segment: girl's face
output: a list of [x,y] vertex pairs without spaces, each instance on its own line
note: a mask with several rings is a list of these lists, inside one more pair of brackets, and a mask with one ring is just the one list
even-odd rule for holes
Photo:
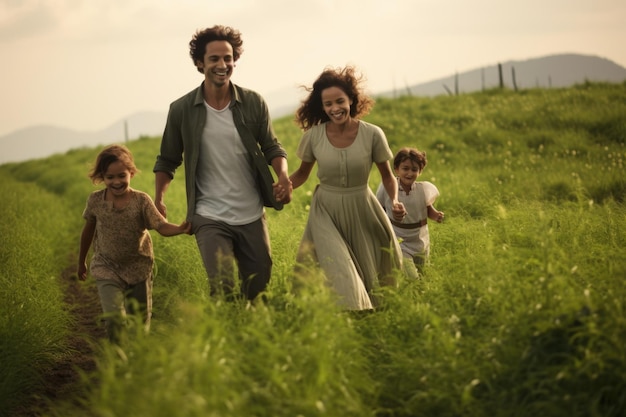
[[323,109],[328,116],[331,122],[341,124],[348,122],[350,119],[350,106],[352,105],[352,101],[343,90],[335,86],[322,90],[321,97]]
[[117,161],[110,164],[103,176],[105,185],[113,197],[118,197],[122,196],[129,191],[130,181],[133,175],[127,167],[120,161]]
[[421,172],[419,165],[409,159],[405,159],[407,160],[402,161],[399,166],[395,169],[395,173],[398,177],[402,185],[406,187],[411,187]]

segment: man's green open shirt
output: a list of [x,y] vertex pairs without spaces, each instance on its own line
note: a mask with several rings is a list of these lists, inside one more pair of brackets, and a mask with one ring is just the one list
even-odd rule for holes
[[[203,84],[175,101],[171,103],[163,136],[159,155],[153,169],[154,172],[166,172],[173,180],[176,169],[182,164],[184,154],[187,203],[187,221],[191,221],[195,212],[196,189],[196,172],[198,164],[202,134],[206,121],[206,110],[204,106]],[[235,126],[242,140],[255,141],[255,146],[263,155],[269,166],[275,157],[287,157],[285,150],[275,136],[269,115],[269,110],[263,98],[256,92],[243,88],[231,83],[230,86],[232,99],[230,104]],[[256,172],[253,160],[254,155],[248,155],[252,172]],[[271,185],[266,177],[263,184],[258,185],[271,190]]]

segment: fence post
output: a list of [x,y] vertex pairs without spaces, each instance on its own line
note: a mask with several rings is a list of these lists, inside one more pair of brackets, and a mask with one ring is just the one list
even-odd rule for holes
[[515,91],[518,91],[518,89],[516,81],[516,77],[515,68],[513,67],[511,68],[512,74],[512,81],[514,88]]

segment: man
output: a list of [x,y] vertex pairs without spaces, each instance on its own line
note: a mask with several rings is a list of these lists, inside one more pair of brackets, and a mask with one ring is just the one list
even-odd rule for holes
[[[204,75],[204,81],[200,86],[173,102],[170,106],[159,155],[154,167],[156,187],[155,203],[160,212],[166,217],[165,193],[184,157],[187,203],[187,221],[191,221],[194,235],[208,276],[211,295],[223,294],[229,298],[237,294],[233,277],[234,261],[238,265],[241,296],[251,301],[265,289],[270,279],[272,264],[270,244],[264,209],[264,205],[279,209],[291,200],[292,189],[288,174],[286,152],[275,136],[265,101],[258,93],[238,86],[230,81],[236,62],[243,52],[241,34],[238,30],[220,25],[197,31],[190,42],[190,55],[198,71]],[[278,177],[275,184],[269,170],[270,164]]]

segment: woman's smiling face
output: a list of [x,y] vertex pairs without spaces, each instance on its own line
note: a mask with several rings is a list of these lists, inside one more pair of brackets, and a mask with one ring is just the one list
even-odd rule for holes
[[332,123],[343,124],[350,120],[350,106],[352,105],[352,101],[344,91],[338,87],[334,86],[323,89],[321,93],[321,97],[323,108]]

